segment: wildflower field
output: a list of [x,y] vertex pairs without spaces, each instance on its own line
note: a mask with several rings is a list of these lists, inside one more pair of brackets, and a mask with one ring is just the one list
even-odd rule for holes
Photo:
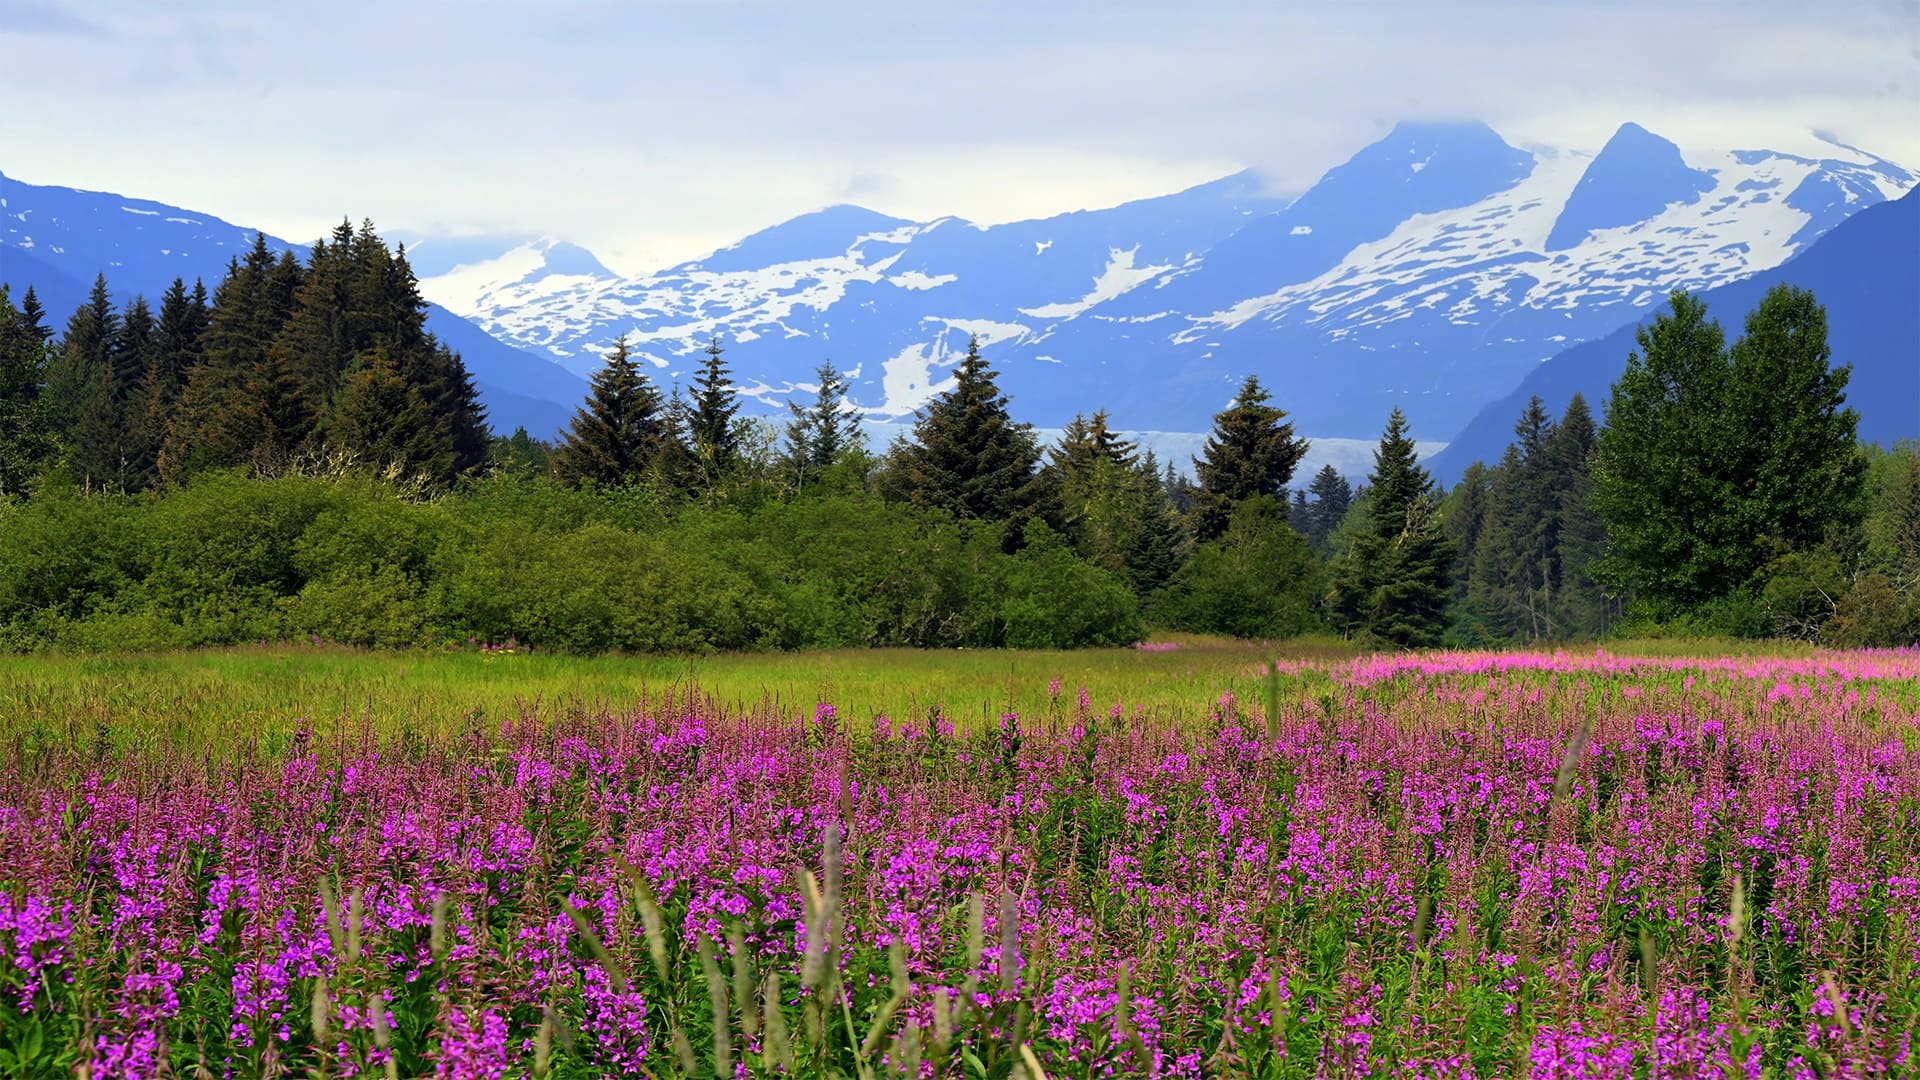
[[[1098,654],[980,654],[961,682],[916,696],[842,665],[762,688],[743,674],[720,695],[693,674],[605,684],[599,700],[554,689],[613,660],[484,688],[471,709],[449,683],[395,682],[356,701],[350,676],[436,661],[243,653],[205,659],[0,662],[0,1077],[668,1076],[1821,1077],[1913,1076],[1920,989],[1920,651],[1691,657],[1597,652],[1294,657],[1265,668],[1251,646]],[[276,693],[340,686],[304,717]],[[458,663],[533,664],[507,655]]]

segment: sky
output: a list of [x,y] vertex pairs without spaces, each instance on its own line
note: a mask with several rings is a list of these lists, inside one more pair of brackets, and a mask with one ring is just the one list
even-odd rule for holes
[[965,0],[961,3],[582,0],[283,4],[265,0],[0,0],[0,171],[24,181],[109,190],[191,208],[302,241],[348,216],[406,235],[552,235],[590,247],[611,267],[630,274],[696,257],[796,214],[843,201],[918,220],[951,214],[990,224],[1159,195],[1251,166],[1279,193],[1298,191],[1402,119],[1482,119],[1516,143],[1592,149],[1629,119],[1688,146],[1797,149],[1814,128],[1908,166],[1920,166],[1920,0],[1427,0],[1178,0]]

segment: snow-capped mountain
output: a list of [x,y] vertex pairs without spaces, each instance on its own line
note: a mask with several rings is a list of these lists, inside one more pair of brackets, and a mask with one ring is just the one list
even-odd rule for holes
[[719,336],[743,388],[770,408],[805,384],[823,359],[855,373],[853,398],[876,417],[905,416],[939,389],[971,334],[985,342],[1020,415],[1047,428],[1103,406],[1126,428],[1203,432],[1247,372],[1259,373],[1308,435],[1373,440],[1396,404],[1424,439],[1446,439],[1555,352],[1634,321],[1673,288],[1706,289],[1777,266],[1856,211],[1913,189],[1920,175],[1822,135],[1788,151],[1684,148],[1630,123],[1596,151],[1513,146],[1484,124],[1402,124],[1292,200],[1273,195],[1252,172],[1121,207],[988,227],[950,218],[911,223],[852,206],[836,206],[763,231],[703,259],[631,279],[612,273],[581,249],[548,241],[521,244],[422,280],[426,293],[499,337],[587,375],[623,332],[668,380],[691,370],[699,348]]
[[[1699,297],[1731,341],[1740,336],[1745,318],[1772,287],[1783,284],[1811,290],[1826,310],[1832,363],[1852,366],[1847,392],[1848,404],[1859,414],[1858,437],[1887,446],[1901,439],[1920,438],[1920,188],[1851,217],[1781,266],[1702,292]],[[1663,303],[1603,337],[1577,345],[1534,367],[1513,391],[1484,408],[1429,464],[1436,478],[1452,484],[1473,461],[1496,462],[1513,438],[1514,425],[1529,398],[1538,395],[1552,414],[1560,415],[1575,392],[1582,394],[1599,419],[1612,385],[1625,369],[1639,323],[1666,309]]]
[[[29,284],[34,287],[56,331],[85,297],[97,274],[104,274],[117,305],[143,293],[154,304],[175,277],[203,280],[210,294],[223,277],[230,260],[251,248],[255,232],[204,213],[108,193],[29,184],[0,175],[0,281],[11,285],[16,304]],[[505,344],[442,306],[430,306],[427,327],[463,358],[474,377],[495,428],[506,433],[522,425],[545,436],[562,427],[586,392],[586,382],[547,358]],[[292,249],[304,255],[306,247],[269,237],[274,250]]]

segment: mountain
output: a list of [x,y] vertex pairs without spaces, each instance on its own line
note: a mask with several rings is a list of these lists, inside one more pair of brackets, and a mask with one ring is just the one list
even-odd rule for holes
[[[109,193],[27,184],[0,174],[0,281],[10,284],[16,299],[33,285],[56,331],[84,299],[96,275],[104,273],[117,304],[141,294],[156,302],[174,277],[204,280],[210,293],[224,276],[229,261],[252,246],[254,232],[210,215]],[[437,303],[428,308],[427,327],[462,357],[475,379],[495,430],[508,432],[521,425],[547,436],[563,427],[588,389],[582,379],[546,358],[505,344]],[[269,245],[305,254],[305,246],[270,237]]]
[[1673,288],[1709,289],[1779,266],[1856,212],[1914,189],[1920,175],[1816,132],[1781,150],[1686,148],[1630,123],[1595,151],[1513,146],[1484,123],[1400,124],[1294,198],[1281,197],[1250,171],[1167,196],[1037,220],[984,227],[950,217],[914,223],[853,206],[832,207],[759,232],[710,257],[626,278],[553,241],[516,243],[421,282],[425,292],[499,337],[586,375],[618,334],[627,333],[664,379],[685,379],[709,337],[721,337],[733,370],[762,409],[776,410],[826,358],[854,373],[852,398],[876,419],[904,417],[942,387],[970,335],[980,335],[1022,417],[1048,428],[1104,405],[1124,428],[1200,433],[1249,372],[1259,373],[1308,436],[1374,440],[1393,406],[1405,408],[1420,439],[1446,439],[1556,353],[1640,319]]
[[[1854,366],[1847,392],[1848,404],[1860,414],[1860,438],[1886,445],[1900,438],[1920,438],[1920,194],[1919,190],[1852,216],[1788,262],[1748,278],[1700,293],[1710,313],[1725,329],[1730,342],[1741,334],[1745,319],[1770,288],[1783,283],[1809,289],[1826,307],[1833,363]],[[1537,394],[1556,416],[1575,392],[1583,394],[1597,415],[1636,346],[1635,330],[1654,313],[1643,319],[1560,353],[1531,372],[1514,391],[1484,408],[1430,464],[1437,478],[1451,485],[1473,461],[1495,462],[1513,438],[1513,426],[1529,398]]]

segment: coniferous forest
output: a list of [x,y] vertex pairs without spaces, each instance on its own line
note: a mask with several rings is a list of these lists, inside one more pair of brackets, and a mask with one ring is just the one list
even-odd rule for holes
[[[0,647],[129,650],[309,637],[384,647],[508,640],[564,651],[691,651],[850,645],[1073,647],[1139,641],[1149,626],[1260,639],[1324,633],[1399,647],[1591,640],[1624,633],[1782,636],[1843,645],[1898,645],[1920,640],[1920,448],[1861,446],[1816,298],[1778,287],[1753,312],[1713,312],[1683,292],[1645,328],[1608,402],[1573,399],[1557,417],[1532,400],[1499,461],[1475,464],[1449,493],[1422,468],[1400,411],[1387,417],[1367,476],[1295,475],[1307,449],[1276,390],[1249,375],[1193,462],[1166,462],[1120,435],[1097,399],[1049,446],[1018,415],[976,344],[892,446],[868,446],[840,371],[825,363],[783,424],[743,414],[721,341],[711,341],[689,386],[661,386],[621,340],[559,442],[493,434],[462,359],[433,337],[405,250],[344,222],[302,262],[259,241],[215,283],[175,281],[162,297],[114,303],[105,277],[61,326],[32,293],[0,300]],[[1731,343],[1716,317],[1745,318]]]

